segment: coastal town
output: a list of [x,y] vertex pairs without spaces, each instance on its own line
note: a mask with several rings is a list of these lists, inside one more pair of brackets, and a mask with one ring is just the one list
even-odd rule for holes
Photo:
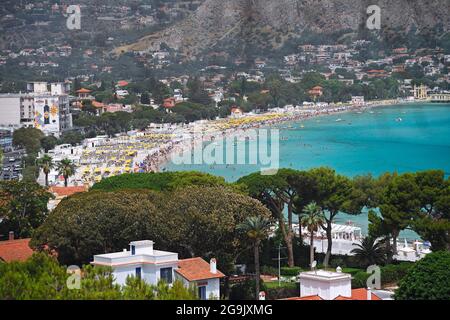
[[[234,33],[234,27],[208,48],[153,41],[157,36],[165,40],[187,35],[175,32],[177,26],[194,26],[213,5],[211,0],[137,1],[80,1],[82,28],[76,32],[66,28],[69,1],[7,1],[0,8],[0,254],[0,300],[278,300],[285,301],[324,300],[449,300],[450,192],[448,141],[450,94],[450,38],[441,25],[436,24],[437,38],[411,31],[393,39],[377,35],[336,30],[332,35],[308,30],[296,39],[257,29],[264,42],[259,48],[249,39],[249,49],[230,50],[227,37]],[[280,43],[270,50],[265,43]]]

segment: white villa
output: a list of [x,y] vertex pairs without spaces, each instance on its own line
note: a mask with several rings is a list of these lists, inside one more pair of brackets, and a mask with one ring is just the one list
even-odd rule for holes
[[371,289],[359,288],[361,289],[351,289],[351,275],[342,272],[341,268],[338,267],[336,272],[321,270],[309,271],[300,273],[300,295],[297,297],[292,297],[285,300],[382,300],[379,296],[373,293]]
[[164,280],[167,284],[172,284],[174,280],[181,280],[186,286],[193,285],[197,287],[199,298],[205,300],[212,298],[220,299],[220,280],[225,275],[216,268],[216,259],[211,259],[210,264],[201,258],[195,258],[178,260],[178,253],[156,250],[153,247],[155,242],[148,240],[141,241],[135,241],[130,243],[130,250],[106,254],[94,255],[94,261],[90,263],[97,266],[108,266],[112,268],[116,284],[124,285],[128,276],[133,276],[141,278],[149,284],[156,285],[160,280]]

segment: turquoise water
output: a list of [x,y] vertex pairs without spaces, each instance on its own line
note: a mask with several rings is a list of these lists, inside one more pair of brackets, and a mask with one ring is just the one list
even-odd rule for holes
[[[322,166],[333,167],[337,172],[351,177],[360,174],[370,173],[378,175],[387,171],[412,172],[429,169],[443,169],[450,176],[450,104],[407,104],[373,109],[362,113],[352,112],[323,116],[299,122],[279,124],[273,127],[280,128],[280,136],[288,139],[280,142],[280,166],[298,169],[306,169]],[[197,170],[225,177],[229,181],[235,181],[240,177],[259,170],[258,165],[180,165],[168,164],[167,169],[172,171],[179,170]],[[367,214],[354,216],[341,215],[337,221],[341,223],[351,219],[365,231],[367,227]],[[414,237],[412,233],[406,232],[401,236]]]

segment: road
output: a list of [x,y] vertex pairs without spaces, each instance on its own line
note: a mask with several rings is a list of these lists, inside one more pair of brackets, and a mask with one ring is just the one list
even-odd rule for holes
[[[0,180],[17,180],[21,177],[22,161],[22,157],[24,154],[24,150],[15,150],[15,151],[4,153],[3,158],[3,163],[2,170],[0,174]],[[14,159],[14,161],[10,160]]]

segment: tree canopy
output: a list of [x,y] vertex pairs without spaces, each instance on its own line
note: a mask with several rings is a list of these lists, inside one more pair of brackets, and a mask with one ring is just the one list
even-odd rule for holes
[[160,249],[177,252],[183,257],[200,256],[206,258],[217,257],[223,271],[229,270],[242,248],[241,234],[235,229],[246,217],[255,215],[270,216],[268,210],[256,200],[222,186],[210,187],[189,186],[171,191],[159,193],[151,190],[126,190],[110,192],[100,191],[92,191],[75,195],[63,200],[55,210],[51,212],[45,222],[35,233],[31,245],[41,249],[46,248],[57,251],[59,261],[66,264],[78,264],[90,262],[95,254],[119,251],[128,246],[129,242],[139,239],[149,239],[155,241]]
[[404,278],[400,281],[399,286],[395,293],[395,300],[450,300],[450,271],[449,267],[450,263],[450,252],[446,251],[440,251],[429,254],[419,261],[415,263]]
[[53,197],[46,189],[34,182],[16,181],[0,181],[0,234],[8,234],[8,232],[13,231],[17,237],[30,237],[34,229],[40,226],[44,221],[48,210],[47,207],[48,200]]
[[204,173],[184,171],[186,172],[173,172],[124,174],[117,176],[104,179],[100,182],[95,184],[92,188],[92,190],[97,190],[112,191],[126,189],[148,189],[158,191],[168,191],[176,189],[180,187],[194,186],[223,186],[227,185],[224,178]]

